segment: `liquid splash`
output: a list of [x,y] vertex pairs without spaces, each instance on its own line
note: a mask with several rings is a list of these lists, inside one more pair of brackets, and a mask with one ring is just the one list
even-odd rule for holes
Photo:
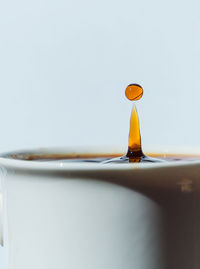
[[[141,136],[140,131],[139,119],[136,107],[137,106],[133,105],[130,121],[129,137],[128,144],[128,149],[127,154],[121,157],[108,160],[103,163],[121,163],[128,162],[132,163],[147,162],[163,162],[163,160],[161,159],[152,158],[144,154],[142,150]],[[131,84],[127,86],[125,93],[126,96],[129,100],[134,101],[139,100],[143,95],[143,88],[138,84]]]

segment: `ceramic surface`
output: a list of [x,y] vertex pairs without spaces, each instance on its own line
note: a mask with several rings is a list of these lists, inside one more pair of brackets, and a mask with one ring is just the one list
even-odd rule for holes
[[0,235],[6,251],[7,269],[58,269],[100,269],[104,268],[127,269],[137,268],[142,269],[159,269],[170,268],[195,269],[200,267],[200,182],[200,161],[151,164],[124,164],[120,165],[112,164],[107,165],[88,163],[66,163],[61,161],[55,162],[33,162],[0,158],[1,170],[1,189],[3,200],[3,209],[1,213],[1,223]]

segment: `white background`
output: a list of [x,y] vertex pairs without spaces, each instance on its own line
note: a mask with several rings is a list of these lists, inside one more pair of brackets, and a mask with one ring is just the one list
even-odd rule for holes
[[[92,145],[127,145],[129,118],[132,104],[124,97],[124,91],[127,85],[134,82],[141,84],[144,89],[144,97],[137,104],[140,120],[144,148],[149,147],[154,148],[161,146],[163,150],[176,146],[183,147],[200,147],[200,127],[199,122],[200,108],[199,104],[200,94],[200,37],[199,33],[200,21],[200,6],[199,1],[170,0],[166,1],[152,0],[95,1],[91,0],[45,0],[9,0],[0,2],[0,120],[1,124],[0,135],[0,152],[16,149],[45,146]],[[3,261],[1,250],[0,255],[0,269]]]

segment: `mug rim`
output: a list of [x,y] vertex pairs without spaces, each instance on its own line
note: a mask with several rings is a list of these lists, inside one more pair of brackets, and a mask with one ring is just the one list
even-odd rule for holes
[[[27,154],[52,154],[56,153],[61,154],[66,154],[70,155],[75,153],[80,155],[83,154],[88,154],[92,156],[92,154],[98,155],[97,154],[109,156],[114,155],[123,156],[124,154],[116,148],[102,147],[66,147],[62,148],[56,147],[50,147],[46,148],[42,148],[30,150],[24,150],[13,151],[6,153],[0,154],[0,165],[4,167],[10,168],[21,169],[36,170],[61,171],[72,171],[77,170],[81,171],[88,170],[113,170],[117,170],[153,169],[165,167],[177,167],[198,165],[199,167],[200,163],[200,149],[195,148],[176,148],[173,152],[169,150],[159,150],[159,155],[160,157],[163,153],[163,157],[175,155],[184,156],[193,156],[199,157],[199,159],[193,161],[183,160],[172,162],[148,163],[134,163],[134,165],[130,163],[117,164],[115,163],[104,164],[100,163],[91,163],[87,162],[83,163],[75,163],[63,162],[62,159],[58,160],[54,163],[52,160],[38,161],[34,160],[34,161],[19,159],[10,158],[9,156],[22,154],[26,155]],[[151,156],[157,156],[158,152],[158,149],[150,152],[152,152]]]

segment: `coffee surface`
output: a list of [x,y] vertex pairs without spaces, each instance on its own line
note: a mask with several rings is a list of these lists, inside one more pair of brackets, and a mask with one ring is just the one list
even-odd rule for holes
[[[20,152],[18,153],[14,153],[2,155],[2,157],[11,159],[29,161],[38,161],[42,162],[46,161],[59,162],[57,161],[66,162],[79,162],[104,163],[111,160],[120,160],[120,158],[126,158],[120,154],[81,154],[73,153],[69,154],[65,153],[48,153],[50,154],[44,153],[32,153]],[[161,159],[159,160],[168,161],[178,161],[185,160],[189,161],[198,160],[200,159],[200,155],[196,155],[192,156],[193,155],[175,154],[177,155],[170,154],[166,155],[162,154],[153,154],[149,153],[147,158]],[[120,161],[118,162],[120,163],[129,162],[129,161],[128,157],[126,160]]]

